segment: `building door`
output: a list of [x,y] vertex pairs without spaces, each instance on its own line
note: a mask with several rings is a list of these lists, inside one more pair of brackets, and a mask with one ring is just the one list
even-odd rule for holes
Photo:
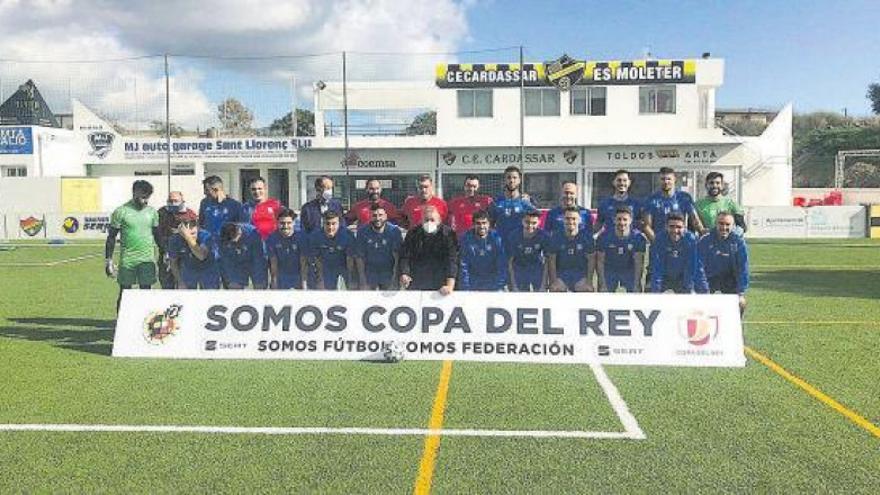
[[250,182],[254,179],[261,177],[260,169],[240,169],[239,172],[240,198],[243,203],[251,199],[251,195],[249,189]]
[[287,169],[274,169],[270,168],[268,171],[268,191],[269,197],[277,199],[284,205],[290,205],[289,184],[289,173]]
[[[631,181],[630,195],[640,200],[644,199],[659,190],[659,171],[634,171],[630,170],[629,174]],[[609,171],[605,172],[592,172],[592,192],[590,200],[591,208],[597,208],[600,201],[614,193],[612,181],[616,172]],[[676,171],[676,187],[693,195],[695,191],[694,184],[694,171]]]

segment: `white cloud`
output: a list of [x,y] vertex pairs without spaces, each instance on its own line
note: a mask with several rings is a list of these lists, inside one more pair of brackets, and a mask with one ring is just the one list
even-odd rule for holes
[[[162,53],[234,57],[351,51],[364,52],[447,52],[456,50],[468,35],[466,14],[471,2],[450,0],[347,0],[332,2],[317,0],[239,0],[130,2],[101,0],[0,0],[0,58],[8,60],[74,60],[115,59]],[[319,57],[248,60],[197,58],[172,58],[172,118],[188,125],[210,126],[217,103],[225,94],[251,100],[259,121],[281,116],[289,99],[289,73],[296,73],[300,91],[296,98],[303,104],[302,92],[315,80],[341,80],[341,56],[335,54]],[[13,64],[0,62],[0,80],[5,94],[29,77],[35,79],[42,92],[61,102],[66,94],[85,97],[86,104],[104,106],[96,109],[122,121],[145,120],[164,115],[161,59],[99,64]],[[348,57],[351,79],[431,79],[433,64],[446,56],[365,55],[353,53]]]

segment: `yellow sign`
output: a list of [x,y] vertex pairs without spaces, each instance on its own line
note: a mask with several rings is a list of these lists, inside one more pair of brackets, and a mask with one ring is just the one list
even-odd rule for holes
[[870,206],[869,213],[869,230],[870,238],[876,239],[880,238],[880,205],[875,204]]
[[61,181],[61,210],[67,213],[83,213],[101,211],[101,186],[100,179],[92,178],[63,178]]

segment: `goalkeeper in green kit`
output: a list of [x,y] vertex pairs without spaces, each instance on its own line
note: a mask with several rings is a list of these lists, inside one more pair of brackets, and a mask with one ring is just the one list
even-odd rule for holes
[[[108,277],[116,276],[120,289],[116,307],[118,312],[123,290],[137,286],[141,289],[150,289],[157,280],[154,248],[159,241],[158,212],[147,204],[154,188],[148,181],[138,180],[132,184],[132,199],[113,211],[105,245],[105,272]],[[118,272],[113,262],[113,256],[117,235],[121,235],[120,242],[121,247]]]
[[735,232],[741,235],[745,233],[746,229],[743,209],[734,201],[728,197],[724,191],[725,187],[723,174],[719,172],[711,172],[706,175],[705,182],[707,196],[700,199],[695,203],[695,208],[704,228],[703,234],[710,232],[714,230],[718,213],[723,212],[727,212],[733,215],[736,227]]

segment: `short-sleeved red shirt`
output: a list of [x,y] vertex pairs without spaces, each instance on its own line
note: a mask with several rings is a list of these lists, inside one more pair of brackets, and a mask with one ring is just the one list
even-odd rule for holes
[[[371,218],[371,207],[373,203],[367,199],[355,203],[346,215],[346,219],[349,224],[353,224],[355,220],[359,225],[365,225],[369,223]],[[377,201],[385,210],[388,217],[388,221],[395,224],[399,224],[401,220],[401,213],[393,203],[382,198]]]
[[487,210],[492,201],[490,196],[478,194],[472,197],[464,196],[459,196],[449,201],[449,215],[446,223],[460,236],[472,227],[473,223],[473,214],[481,210]]

